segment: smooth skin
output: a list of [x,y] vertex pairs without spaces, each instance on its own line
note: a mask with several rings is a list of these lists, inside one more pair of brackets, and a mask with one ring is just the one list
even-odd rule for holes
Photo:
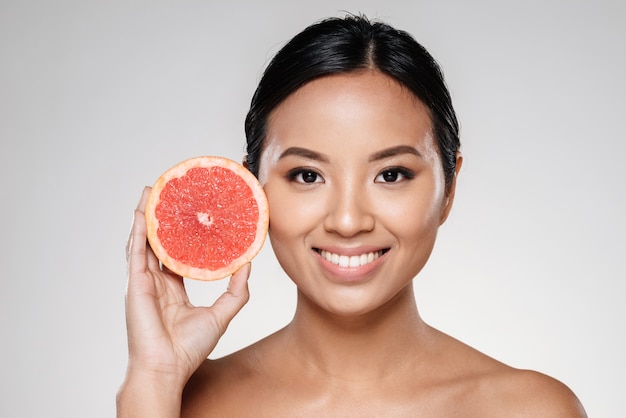
[[[297,286],[297,307],[293,319],[285,328],[246,348],[219,360],[205,360],[234,315],[247,300],[247,267],[232,277],[230,289],[210,308],[191,308],[179,278],[161,271],[145,243],[145,225],[137,215],[133,233],[141,243],[131,242],[127,309],[130,353],[129,372],[118,399],[119,416],[182,416],[186,417],[247,416],[498,417],[582,417],[586,415],[573,393],[561,383],[540,373],[513,369],[426,325],[419,315],[413,292],[413,280],[430,256],[439,226],[446,220],[453,202],[456,180],[446,188],[428,111],[409,91],[387,76],[369,71],[324,77],[306,84],[280,104],[271,115],[259,176],[270,202],[270,241],[282,267]],[[457,174],[463,159],[457,155]]]

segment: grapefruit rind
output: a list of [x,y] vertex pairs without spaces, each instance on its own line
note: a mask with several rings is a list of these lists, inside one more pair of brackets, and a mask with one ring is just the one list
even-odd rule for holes
[[[159,177],[153,186],[146,204],[145,213],[148,241],[152,250],[161,263],[174,273],[189,279],[208,281],[218,280],[229,276],[254,258],[263,247],[269,224],[269,213],[267,199],[262,187],[255,176],[246,168],[234,161],[223,157],[215,156],[202,156],[188,159],[170,168]],[[164,247],[158,235],[159,225],[159,220],[156,215],[157,206],[160,201],[162,191],[171,180],[185,176],[189,170],[197,167],[202,168],[221,167],[231,171],[245,182],[251,191],[258,208],[258,217],[254,240],[242,254],[231,261],[224,267],[215,269],[203,268],[198,268],[182,262],[172,257]]]

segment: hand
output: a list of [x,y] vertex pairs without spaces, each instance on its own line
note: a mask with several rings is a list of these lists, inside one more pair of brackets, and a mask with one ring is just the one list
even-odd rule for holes
[[139,376],[143,379],[161,379],[171,385],[170,390],[180,392],[189,378],[215,347],[231,320],[247,301],[249,297],[247,282],[250,271],[250,264],[245,265],[231,277],[227,291],[219,297],[211,307],[194,307],[189,301],[181,277],[162,267],[147,243],[144,209],[150,190],[146,187],[135,212],[133,225],[127,249],[128,261],[128,285],[126,299],[126,311],[129,352],[128,374],[127,380],[134,376]]

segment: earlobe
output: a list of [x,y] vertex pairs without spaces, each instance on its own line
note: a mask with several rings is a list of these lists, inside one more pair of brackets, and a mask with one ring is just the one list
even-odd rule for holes
[[456,159],[455,172],[451,183],[447,191],[445,196],[440,219],[440,225],[444,223],[448,217],[451,210],[454,199],[456,186],[456,181],[462,165],[463,159],[462,154],[457,150]]

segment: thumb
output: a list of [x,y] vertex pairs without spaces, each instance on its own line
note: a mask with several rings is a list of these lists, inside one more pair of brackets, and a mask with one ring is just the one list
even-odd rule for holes
[[213,311],[216,319],[220,334],[221,336],[225,332],[228,325],[234,317],[249,300],[248,280],[251,269],[251,264],[247,263],[231,276],[227,290],[215,301],[211,308]]

